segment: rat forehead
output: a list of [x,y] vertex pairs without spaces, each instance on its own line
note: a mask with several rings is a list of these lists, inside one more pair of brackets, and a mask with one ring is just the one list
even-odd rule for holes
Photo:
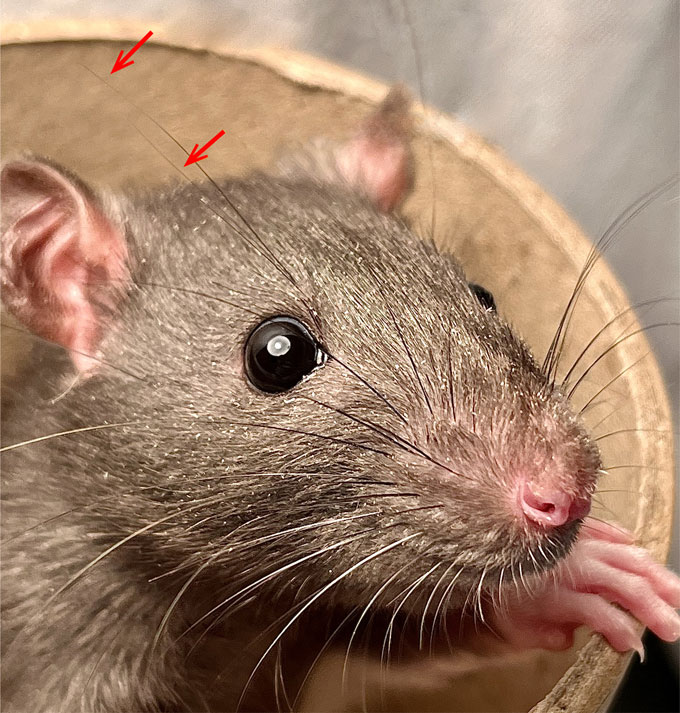
[[[405,284],[432,281],[433,276],[439,276],[444,287],[466,289],[467,283],[460,267],[454,260],[440,254],[434,246],[414,235],[398,217],[377,212],[356,193],[336,186],[275,180],[263,175],[251,179],[225,181],[217,186],[180,184],[145,194],[130,219],[133,242],[143,243],[145,233],[161,239],[148,242],[141,251],[148,260],[161,249],[189,261],[207,254],[223,271],[255,268],[260,274],[270,276],[272,285],[282,276],[281,265],[286,266],[292,275],[302,279],[308,274],[335,276],[334,283],[341,285],[366,272],[388,284],[393,281]],[[143,223],[151,221],[156,230],[147,230],[145,225],[135,225],[135,216]]]
[[434,245],[414,235],[399,217],[378,213],[356,194],[338,187],[274,180],[264,176],[246,180],[220,183],[221,194],[212,186],[180,185],[149,194],[142,209],[132,213],[132,233],[139,262],[165,279],[171,274],[174,282],[195,289],[216,284],[247,295],[255,311],[266,317],[276,312],[289,312],[301,316],[311,305],[325,324],[342,331],[356,327],[359,320],[370,333],[398,319],[407,331],[414,325],[420,335],[450,329],[453,323],[457,331],[495,331],[499,320],[485,312],[469,288],[461,267],[452,257],[440,254]]

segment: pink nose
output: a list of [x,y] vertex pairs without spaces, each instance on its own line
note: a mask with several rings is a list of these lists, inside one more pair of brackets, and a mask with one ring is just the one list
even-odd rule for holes
[[519,495],[520,505],[527,518],[536,524],[546,527],[557,527],[584,517],[590,511],[590,497],[576,498],[557,489],[541,488],[539,495],[525,482],[521,488]]

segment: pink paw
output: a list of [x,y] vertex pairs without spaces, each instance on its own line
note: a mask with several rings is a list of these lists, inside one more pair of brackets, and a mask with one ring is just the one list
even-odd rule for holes
[[655,562],[646,550],[633,546],[631,535],[611,525],[588,519],[576,544],[564,563],[539,583],[532,581],[530,594],[511,592],[508,598],[502,597],[502,610],[495,613],[491,626],[511,645],[522,648],[535,647],[550,649],[568,648],[572,644],[574,630],[584,625],[605,637],[612,647],[621,652],[633,649],[644,655],[637,620],[664,640],[673,641],[680,638],[680,617],[674,608],[680,607],[680,577]]

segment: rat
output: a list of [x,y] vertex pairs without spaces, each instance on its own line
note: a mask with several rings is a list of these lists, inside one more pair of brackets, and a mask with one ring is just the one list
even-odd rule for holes
[[76,711],[267,710],[295,708],[308,672],[333,633],[349,646],[398,660],[399,639],[433,649],[564,648],[582,624],[603,636],[617,651],[642,650],[638,621],[667,641],[680,637],[680,580],[633,543],[630,533],[588,515],[601,466],[600,453],[551,370],[540,366],[521,337],[503,320],[489,291],[468,281],[456,260],[413,233],[396,212],[413,179],[408,97],[397,87],[346,143],[323,142],[284,161],[276,172],[229,180],[179,183],[153,189],[114,193],[92,187],[48,158],[18,157],[2,167],[2,292],[5,309],[39,339],[20,379],[4,388],[2,586],[3,706],[6,711]]

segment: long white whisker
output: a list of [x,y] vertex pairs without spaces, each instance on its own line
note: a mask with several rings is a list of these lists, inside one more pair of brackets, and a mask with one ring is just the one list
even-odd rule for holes
[[438,588],[453,567],[456,562],[452,562],[444,571],[435,585],[427,600],[424,608],[419,631],[419,649],[422,650],[423,646],[424,630],[426,618],[429,607],[433,600],[436,592]]
[[[434,635],[436,628],[436,623],[440,614],[442,623],[449,647],[451,647],[451,643],[449,637],[448,630],[445,625],[444,616],[450,596],[458,579],[464,570],[466,565],[462,565],[453,577],[443,592],[437,607],[435,611],[433,627],[430,636],[430,650],[432,650],[434,639]],[[453,564],[457,564],[455,560]]]
[[[199,577],[201,573],[226,551],[232,546],[230,544],[219,549],[211,556],[189,577],[173,599],[160,622],[152,643],[149,656],[151,656],[155,650],[164,629],[172,613],[184,594],[194,581]],[[226,539],[227,539],[243,528],[251,524],[261,518],[254,518],[253,520],[243,523],[230,532]]]
[[[441,562],[436,564],[421,576],[412,584],[408,587],[408,589],[395,609],[388,624],[386,635],[387,639],[387,662],[388,668],[390,659],[392,638],[395,619],[407,600],[411,595],[422,583],[425,579],[439,567],[442,563]],[[385,642],[383,642],[383,654],[385,650]]]
[[17,443],[8,445],[0,448],[0,453],[7,452],[25,446],[52,439],[85,432],[108,429],[133,425],[139,425],[142,421],[124,422],[109,424],[103,424],[64,431],[43,436]]
[[186,635],[208,617],[231,602],[238,599],[283,573],[304,562],[324,554],[366,536],[371,533],[364,532],[359,534],[335,543],[297,559],[260,578],[226,598],[216,605],[192,624],[182,633],[178,639]]
[[361,624],[371,607],[388,586],[404,571],[408,565],[406,565],[394,573],[388,580],[381,585],[363,609],[361,614],[356,622],[348,643],[343,663],[342,684],[342,690],[345,691],[346,681],[346,676],[349,658],[352,646]]
[[362,559],[347,569],[340,575],[324,586],[315,594],[309,598],[305,604],[292,616],[288,623],[284,626],[264,652],[258,661],[245,684],[241,696],[237,705],[237,709],[240,707],[246,692],[256,673],[259,669],[265,659],[278,642],[308,608],[324,594],[343,579],[368,562],[385,553],[390,550],[407,542],[422,534],[420,531],[406,536],[381,548]]

